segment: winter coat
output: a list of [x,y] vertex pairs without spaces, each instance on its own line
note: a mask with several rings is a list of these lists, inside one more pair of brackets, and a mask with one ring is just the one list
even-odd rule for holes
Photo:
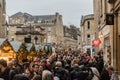
[[98,70],[96,69],[98,68],[92,67],[91,66],[92,71],[94,76],[93,76],[92,80],[99,80],[100,79],[100,75]]
[[10,70],[11,69],[7,68],[2,72],[0,74],[0,78],[3,78],[5,80],[9,80],[9,74]]
[[110,80],[110,77],[108,71],[105,69],[104,69],[101,74],[100,79],[101,80]]

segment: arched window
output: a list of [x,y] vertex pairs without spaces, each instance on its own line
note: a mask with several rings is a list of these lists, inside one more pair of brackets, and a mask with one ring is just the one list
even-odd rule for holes
[[87,24],[87,28],[90,29],[90,22],[88,20]]

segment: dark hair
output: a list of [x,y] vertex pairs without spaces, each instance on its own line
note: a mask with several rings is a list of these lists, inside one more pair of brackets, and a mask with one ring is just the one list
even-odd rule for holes
[[6,60],[2,59],[0,59],[0,63],[3,67],[7,67],[7,63]]
[[24,73],[27,69],[28,70],[31,72],[31,69],[28,67],[26,68],[24,68]]
[[37,64],[33,64],[32,67],[33,68],[36,66],[40,66]]
[[28,80],[30,79],[25,76],[21,74],[18,74],[14,76],[13,80]]

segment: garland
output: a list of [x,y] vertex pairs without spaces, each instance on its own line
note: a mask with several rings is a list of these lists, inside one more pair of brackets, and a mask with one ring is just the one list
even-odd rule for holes
[[10,49],[6,50],[3,48],[1,48],[1,51],[5,52],[3,53],[7,53],[11,50]]

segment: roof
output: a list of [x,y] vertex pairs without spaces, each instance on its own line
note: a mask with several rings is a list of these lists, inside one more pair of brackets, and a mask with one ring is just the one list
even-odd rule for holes
[[36,45],[35,43],[35,48],[37,52],[40,48],[42,46],[40,45]]
[[28,51],[30,51],[31,48],[33,44],[31,43],[25,43],[25,45]]
[[14,17],[13,18],[17,16],[22,16],[24,14],[21,12],[19,12],[15,14],[10,17]]
[[39,20],[54,20],[55,19],[55,15],[44,15],[42,16],[34,16],[34,19]]
[[41,16],[31,16],[26,19],[27,22],[31,21],[30,22],[32,21],[35,22],[48,21],[55,21],[56,17],[55,19],[55,15],[45,15]]
[[85,21],[85,20],[94,19],[94,14],[90,14],[88,15],[82,16],[81,19],[81,25],[83,25]]
[[[17,52],[22,44],[22,42],[14,41],[9,41],[15,52]],[[32,47],[33,43],[26,43],[25,45],[28,51],[30,51],[31,47]],[[35,44],[35,48],[37,52],[41,46],[42,45]],[[7,39],[3,38],[0,38],[0,45],[2,45],[2,43]]]
[[23,42],[15,42],[14,41],[10,42],[10,43],[13,48],[16,53],[20,47],[22,43]]
[[56,19],[56,15],[38,15],[36,16],[26,13],[19,12],[11,16],[11,18],[14,18],[18,16],[24,16],[27,22],[28,20],[28,22],[31,21],[37,22],[42,21],[54,21]]
[[0,38],[0,45],[7,39],[4,38]]

